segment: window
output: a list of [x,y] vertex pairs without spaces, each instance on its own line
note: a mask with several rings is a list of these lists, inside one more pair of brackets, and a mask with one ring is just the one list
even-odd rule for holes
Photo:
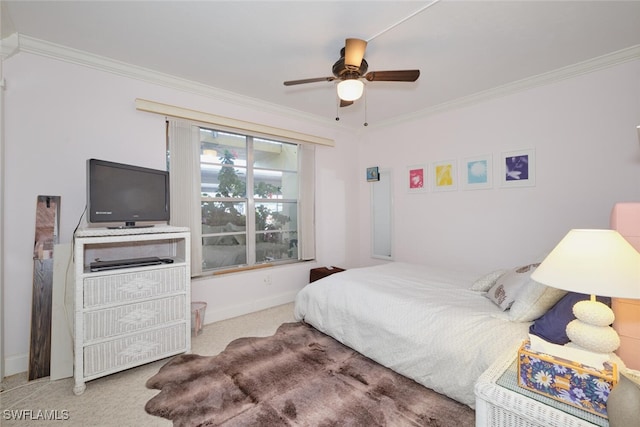
[[202,240],[203,248],[202,257],[203,271],[227,267],[293,260],[298,260],[298,167],[297,144],[288,143],[209,129],[200,127],[199,131],[200,139],[201,202]]
[[[168,154],[171,183],[171,224],[176,225],[190,225],[192,237],[192,275],[197,276],[232,269],[298,261],[314,258],[313,215],[313,145],[301,143],[194,123],[169,122]],[[186,186],[193,187],[196,191],[185,191]]]

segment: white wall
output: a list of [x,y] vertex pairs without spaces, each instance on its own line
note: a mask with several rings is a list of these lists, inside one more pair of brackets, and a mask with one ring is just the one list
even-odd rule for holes
[[[160,168],[164,167],[164,118],[134,110],[134,98],[142,98],[336,139],[336,148],[320,147],[317,152],[317,262],[196,280],[193,284],[193,299],[207,301],[207,323],[291,300],[296,291],[306,283],[311,266],[332,264],[347,268],[381,262],[370,259],[369,183],[365,182],[365,167],[377,165],[394,172],[395,260],[430,263],[478,272],[530,261],[547,251],[572,227],[606,227],[614,201],[640,201],[640,146],[635,128],[640,124],[640,60],[444,113],[384,128],[369,127],[361,136],[337,129],[332,118],[327,125],[184,92],[22,52],[4,61],[6,170],[5,193],[4,322],[6,375],[25,370],[28,350],[32,278],[32,252],[36,197],[40,194],[61,195],[61,243],[68,243],[85,205],[85,160],[94,157]],[[493,152],[495,162],[500,152],[534,147],[537,158],[537,183],[536,187],[466,191],[443,193],[408,194],[405,188],[406,166]],[[270,274],[273,285],[264,284],[265,274]]]
[[[390,167],[394,174],[395,260],[437,264],[464,270],[482,272],[532,261],[548,251],[572,228],[608,228],[610,213],[614,203],[620,201],[640,201],[640,143],[636,129],[640,122],[640,60],[609,68],[411,122],[376,130],[365,137],[359,156],[359,167],[363,179],[366,166]],[[487,154],[494,154],[494,189],[484,190],[407,194],[406,166]],[[499,188],[498,157],[502,151],[535,148],[537,167],[536,187],[528,188]],[[369,200],[368,184],[360,178],[361,247],[368,245],[369,216],[367,211]],[[372,264],[367,252],[361,251],[361,264]]]
[[[207,322],[242,314],[292,300],[297,290],[307,283],[310,268],[316,265],[332,264],[350,266],[348,242],[357,242],[356,230],[351,230],[348,205],[358,189],[349,186],[355,172],[347,159],[354,158],[357,150],[354,134],[335,129],[333,118],[326,119],[331,127],[287,116],[195,95],[65,62],[25,53],[19,53],[5,61],[3,71],[6,82],[5,102],[6,170],[4,233],[5,253],[4,326],[6,375],[26,370],[29,348],[34,234],[36,197],[41,194],[61,196],[61,243],[68,243],[85,207],[85,163],[88,158],[97,158],[161,169],[165,167],[165,134],[163,117],[134,110],[134,98],[143,98],[216,114],[336,139],[336,147],[319,147],[316,154],[318,175],[317,208],[317,263],[305,263],[193,281],[193,299],[208,301]],[[272,283],[269,287],[264,281],[265,274],[270,274]]]

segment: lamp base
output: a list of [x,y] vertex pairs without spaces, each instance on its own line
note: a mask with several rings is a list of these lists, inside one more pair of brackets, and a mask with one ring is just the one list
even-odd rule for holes
[[567,335],[573,343],[585,349],[593,352],[606,354],[615,351],[620,345],[620,338],[614,329],[609,326],[614,321],[614,315],[612,310],[606,305],[593,299],[590,301],[580,301],[574,305],[573,312],[577,319],[572,321],[568,324],[566,329]]

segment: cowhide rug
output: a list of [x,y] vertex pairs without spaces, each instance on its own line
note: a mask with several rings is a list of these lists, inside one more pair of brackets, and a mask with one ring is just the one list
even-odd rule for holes
[[471,408],[435,392],[372,361],[304,323],[286,323],[281,325],[274,336],[259,338],[241,338],[231,342],[223,352],[216,356],[207,357],[191,354],[176,356],[147,381],[147,387],[161,391],[144,406],[147,412],[173,421],[174,426],[343,426],[474,426],[475,413]]

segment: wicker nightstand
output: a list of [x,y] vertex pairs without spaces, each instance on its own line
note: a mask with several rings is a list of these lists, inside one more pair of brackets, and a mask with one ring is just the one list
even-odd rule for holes
[[480,376],[475,386],[476,404],[476,427],[486,426],[491,427],[499,426],[510,427],[591,427],[598,426],[605,427],[609,426],[608,420],[604,418],[529,391],[517,386],[516,360],[518,347],[515,347]]

